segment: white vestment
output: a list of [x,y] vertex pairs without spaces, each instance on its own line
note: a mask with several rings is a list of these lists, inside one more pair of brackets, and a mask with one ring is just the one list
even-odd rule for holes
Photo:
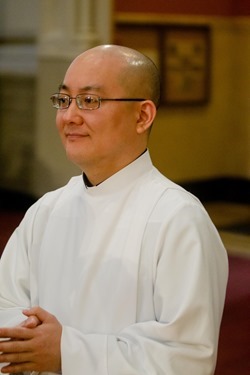
[[228,271],[227,256],[219,236],[206,211],[197,199],[183,189],[166,178],[153,166],[148,151],[138,159],[99,185],[86,189],[81,176],[73,177],[65,187],[45,195],[28,210],[23,220],[11,237],[2,256],[0,268],[0,326],[13,326],[23,320],[22,309],[37,305],[55,315],[63,326],[61,342],[62,375],[209,375],[213,373],[216,360],[218,335],[224,303]]

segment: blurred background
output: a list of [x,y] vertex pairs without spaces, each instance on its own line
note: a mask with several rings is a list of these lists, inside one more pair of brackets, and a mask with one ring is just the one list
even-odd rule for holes
[[[186,102],[175,97],[175,102],[162,104],[153,128],[150,144],[150,150],[154,163],[165,175],[179,183],[191,185],[200,194],[212,199],[222,191],[225,197],[242,200],[249,197],[250,161],[250,57],[249,44],[250,40],[249,21],[250,8],[248,0],[209,0],[204,3],[197,0],[185,1],[144,1],[101,0],[97,1],[37,0],[0,0],[0,154],[1,166],[0,187],[27,192],[37,197],[65,183],[72,174],[79,173],[66,159],[55,129],[55,111],[51,107],[49,98],[57,89],[62,80],[69,62],[80,52],[95,45],[105,43],[115,43],[134,47],[152,58],[159,67],[163,78],[163,91],[171,91],[189,71],[189,93],[187,88]],[[209,30],[208,40],[204,44],[205,52],[201,57],[200,67],[202,71],[195,70],[195,56],[192,51],[196,42],[191,32],[187,38],[189,28],[194,28],[205,27]],[[177,28],[177,36],[173,36],[172,47],[182,60],[178,66],[177,58],[172,60],[172,76],[170,49],[168,43],[169,30]],[[195,97],[195,80],[205,80],[202,92]],[[180,70],[174,75],[174,67]],[[184,33],[178,33],[184,27]]]
[[98,44],[111,43],[120,44],[135,48],[151,57],[161,71],[163,85],[163,100],[152,130],[149,148],[154,163],[162,173],[198,196],[207,209],[219,231],[229,254],[231,272],[216,375],[249,374],[249,323],[250,227],[250,18],[249,0],[168,1],[164,0],[91,0],[0,0],[0,233],[0,254],[13,228],[18,224],[27,208],[44,193],[64,185],[72,175],[81,173],[66,158],[55,128],[55,111],[51,106],[49,98],[57,89],[71,60],[81,52]]

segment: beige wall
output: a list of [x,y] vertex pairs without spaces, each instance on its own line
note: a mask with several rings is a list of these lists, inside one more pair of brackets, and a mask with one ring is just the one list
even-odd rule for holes
[[[233,100],[230,112],[234,118],[233,125],[234,125],[231,142],[232,140],[232,147],[237,140],[237,148],[239,161],[235,171],[236,174],[238,169],[246,177],[250,178],[250,18],[246,19],[239,19],[235,21],[233,31],[233,49],[232,53],[234,61],[234,69],[231,74],[233,80],[234,94]],[[234,111],[234,107],[237,109]]]

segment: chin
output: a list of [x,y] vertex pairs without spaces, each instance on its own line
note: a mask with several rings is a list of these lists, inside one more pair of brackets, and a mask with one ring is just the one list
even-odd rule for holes
[[82,149],[80,153],[75,150],[71,150],[67,149],[66,152],[67,157],[72,163],[76,165],[80,168],[83,169],[83,166],[87,164],[91,161],[92,158],[87,154],[82,152]]

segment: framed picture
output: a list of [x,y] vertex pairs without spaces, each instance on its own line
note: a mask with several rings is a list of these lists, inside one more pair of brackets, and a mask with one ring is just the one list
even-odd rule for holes
[[204,25],[200,26],[178,25],[166,26],[161,29],[160,44],[160,61],[163,84],[162,91],[162,100],[163,104],[172,105],[188,105],[203,104],[207,102],[209,98],[210,84],[210,30],[208,26]]

